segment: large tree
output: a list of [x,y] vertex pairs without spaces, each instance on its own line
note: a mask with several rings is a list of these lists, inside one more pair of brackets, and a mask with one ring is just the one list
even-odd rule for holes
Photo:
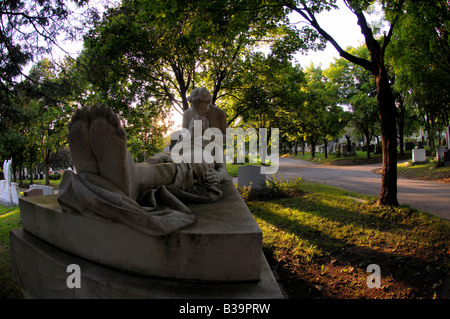
[[58,36],[63,35],[68,39],[72,39],[77,36],[80,25],[73,20],[69,21],[73,10],[86,4],[89,0],[74,0],[70,1],[46,0],[27,1],[23,0],[6,0],[0,2],[0,126],[0,130],[4,129],[7,121],[16,118],[20,110],[14,107],[11,102],[11,96],[14,92],[13,87],[22,80],[20,76],[27,76],[22,70],[29,62],[44,55],[49,55],[59,42]]
[[[404,0],[384,1],[378,1],[381,5],[385,14],[386,21],[390,23],[389,31],[379,40],[367,21],[365,11],[376,1],[364,0],[343,0],[347,7],[356,17],[358,26],[365,39],[365,44],[369,52],[369,59],[363,58],[350,54],[319,24],[316,15],[326,10],[338,9],[335,0],[270,0],[268,1],[257,1],[249,3],[246,10],[267,10],[267,8],[286,8],[285,14],[296,13],[315,31],[332,44],[341,56],[349,61],[358,65],[371,72],[374,77],[377,88],[377,98],[379,114],[381,123],[383,156],[381,191],[378,200],[378,204],[393,205],[398,205],[397,194],[397,146],[396,117],[397,111],[394,97],[390,83],[385,62],[385,51],[391,39],[395,24],[400,16],[404,14],[402,8]],[[237,4],[235,8],[231,5],[230,11],[239,9],[242,1],[232,1]]]
[[391,24],[389,30],[384,36],[380,42],[367,22],[364,11],[370,3],[370,1],[356,1],[347,0],[345,2],[349,10],[353,12],[357,18],[358,25],[365,39],[365,43],[369,52],[369,59],[362,58],[351,54],[342,48],[330,34],[321,27],[316,18],[316,15],[325,5],[330,6],[334,5],[334,1],[321,1],[321,5],[315,5],[316,1],[308,1],[288,2],[284,4],[286,6],[301,16],[325,38],[330,42],[343,58],[364,68],[373,74],[377,88],[377,99],[381,125],[383,154],[382,175],[381,191],[378,200],[378,204],[391,205],[398,205],[397,194],[397,144],[396,117],[397,113],[394,96],[392,90],[389,80],[388,73],[385,63],[385,51],[390,41],[395,24],[401,12],[402,0],[398,1],[382,1],[382,5],[386,13],[386,18],[390,20]]
[[[280,59],[285,59],[295,51],[308,48],[315,39],[311,34],[301,32],[292,26],[278,24],[283,17],[283,10],[235,10],[233,14],[229,14],[230,2],[222,0],[214,2],[188,1],[123,0],[120,6],[110,10],[85,37],[84,61],[93,89],[103,93],[104,97],[123,104],[119,107],[126,108],[132,101],[141,102],[152,98],[160,108],[164,106],[182,112],[189,107],[187,99],[190,91],[196,87],[205,86],[212,92],[213,102],[240,88],[242,81],[242,74],[246,72],[247,60],[252,52],[259,46],[272,46],[274,54]],[[127,86],[127,95],[122,94],[123,86]]]

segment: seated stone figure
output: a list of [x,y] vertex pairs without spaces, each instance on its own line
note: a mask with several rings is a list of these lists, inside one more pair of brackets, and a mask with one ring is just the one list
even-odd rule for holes
[[209,123],[209,127],[214,127],[220,129],[225,136],[226,133],[227,125],[225,112],[212,103],[212,97],[209,91],[204,87],[193,89],[188,99],[192,106],[183,113],[183,117],[182,128],[189,128],[192,122],[192,119],[196,116],[201,116],[206,118]]
[[[104,218],[112,222],[121,223],[152,235],[164,235],[189,225],[195,221],[195,217],[186,204],[190,203],[214,202],[223,196],[219,188],[205,181],[212,180],[206,174],[211,167],[203,163],[173,163],[165,156],[136,164],[126,146],[126,134],[116,114],[106,105],[96,105],[90,108],[84,108],[76,112],[69,127],[69,144],[73,163],[77,172],[66,171],[61,182],[58,200],[64,212]],[[220,178],[215,182],[221,182]]]

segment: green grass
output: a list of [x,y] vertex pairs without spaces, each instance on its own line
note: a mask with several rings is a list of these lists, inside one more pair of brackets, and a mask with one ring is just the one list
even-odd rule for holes
[[412,161],[410,161],[398,164],[398,176],[400,177],[413,179],[432,180],[438,180],[442,181],[446,180],[450,181],[450,167],[438,167],[434,160],[430,160],[426,163],[422,164],[412,164]]
[[[325,158],[325,154],[316,152],[314,157],[311,156],[311,153],[307,152],[303,155],[300,153],[293,158],[297,159],[309,161],[324,164],[328,164],[337,165],[341,162],[356,163],[360,161],[364,161],[367,162],[367,153],[362,151],[356,151],[356,155],[352,156],[338,156],[334,153],[330,154],[327,154],[327,158]],[[381,154],[371,154],[370,162],[381,162]]]
[[[48,185],[54,188],[54,189],[58,189],[62,179],[60,179],[62,178],[54,180],[52,179],[49,180],[50,185]],[[22,183],[20,186],[25,188],[29,187],[30,183],[30,180],[28,179],[24,179],[23,181],[22,179]],[[45,180],[39,180],[33,179],[33,184],[45,185]]]
[[11,267],[9,243],[9,233],[10,229],[22,227],[19,209],[18,207],[6,207],[0,206],[0,299],[24,298],[23,297],[21,290],[15,283],[12,278]]
[[[449,273],[447,261],[450,244],[450,222],[438,218],[406,207],[391,208],[375,205],[375,199],[319,184],[295,182],[300,185],[302,192],[279,199],[247,201],[248,205],[263,232],[264,250],[272,259],[284,280],[288,295],[301,298],[425,298],[442,297],[439,289],[443,286]],[[381,268],[383,289],[370,289],[366,287],[367,266],[371,264],[378,264]],[[354,197],[369,200],[363,203],[356,201]]]

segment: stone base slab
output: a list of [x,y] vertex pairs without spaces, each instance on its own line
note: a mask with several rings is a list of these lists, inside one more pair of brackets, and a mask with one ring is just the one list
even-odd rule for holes
[[[39,239],[20,228],[10,231],[11,259],[13,276],[18,285],[22,288],[26,298],[71,299],[78,298],[95,299],[99,298],[114,299],[118,298],[125,299],[139,298],[166,299],[182,298],[197,299],[279,299],[284,297],[263,255],[259,260],[261,264],[260,280],[258,282],[238,283],[196,283],[148,277],[125,272],[110,268],[65,252]],[[68,271],[68,265],[78,265],[80,270],[80,288],[68,288],[67,281],[72,272]]]
[[165,236],[153,236],[142,233],[123,225],[95,217],[64,213],[57,201],[57,195],[29,197],[20,199],[20,207],[22,223],[25,230],[48,243],[61,249],[92,261],[133,273],[173,279],[201,281],[256,281],[260,279],[262,242],[262,233],[251,213],[231,181],[220,186],[225,198],[217,202],[193,205],[189,205],[197,219],[195,223],[183,229]]

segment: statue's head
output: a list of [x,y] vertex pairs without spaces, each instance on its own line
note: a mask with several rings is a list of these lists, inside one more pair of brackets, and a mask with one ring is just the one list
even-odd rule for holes
[[212,97],[210,93],[205,87],[200,87],[202,88],[197,88],[193,90],[188,98],[188,102],[190,102],[193,108],[197,111],[199,115],[205,115],[208,110],[210,105],[212,101]]

